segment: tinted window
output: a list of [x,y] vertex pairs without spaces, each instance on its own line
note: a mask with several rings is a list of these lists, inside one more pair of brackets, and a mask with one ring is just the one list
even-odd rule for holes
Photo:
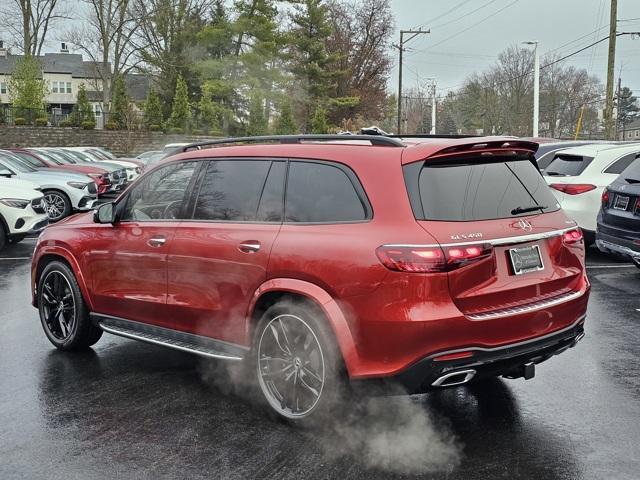
[[539,169],[541,170],[545,170],[555,158],[555,151],[551,151],[543,155],[537,160]]
[[228,221],[255,221],[258,209],[259,203],[272,162],[264,160],[222,160],[208,162],[208,166],[200,187],[194,214],[194,219]]
[[620,159],[615,162],[604,171],[604,173],[615,174],[619,174],[627,168],[636,159],[637,153],[631,153],[633,154],[626,155]]
[[257,220],[267,222],[281,222],[283,210],[284,192],[284,181],[286,169],[286,162],[272,162],[267,180],[264,187],[260,201],[257,214]]
[[362,221],[367,219],[367,209],[357,192],[352,181],[346,173],[340,168],[325,164],[305,162],[290,162],[286,199],[285,220],[291,222],[329,222]]
[[[472,163],[437,165],[427,165],[419,172],[419,199],[421,203],[422,219],[454,221],[463,221],[508,218],[519,214],[511,212],[519,207],[525,209],[539,205],[545,207],[544,212],[559,209],[557,202],[536,167],[529,160],[518,160],[489,163]],[[520,214],[535,214],[542,210],[537,209]],[[405,174],[407,182],[416,181]],[[421,212],[414,204],[414,212]]]
[[553,160],[545,169],[544,174],[548,176],[579,176],[591,162],[593,157],[574,155],[569,155],[557,154]]
[[120,217],[122,221],[142,221],[176,219],[181,218],[182,204],[197,162],[188,162],[177,164],[172,164],[158,170],[143,178],[131,191],[127,196],[126,203]]

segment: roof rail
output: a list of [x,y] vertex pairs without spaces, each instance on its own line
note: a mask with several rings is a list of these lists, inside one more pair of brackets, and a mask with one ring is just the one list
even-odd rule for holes
[[179,148],[175,153],[192,151],[212,146],[221,145],[243,143],[263,143],[276,142],[282,144],[300,144],[304,142],[341,141],[368,141],[374,146],[406,147],[406,145],[397,139],[375,135],[312,135],[287,135],[265,136],[243,137],[233,137],[190,144]]
[[471,138],[478,137],[478,135],[462,134],[416,134],[402,135],[398,135],[392,134],[394,135],[388,135],[389,138],[405,138],[409,139],[414,138],[418,139],[421,138],[441,138],[450,139]]

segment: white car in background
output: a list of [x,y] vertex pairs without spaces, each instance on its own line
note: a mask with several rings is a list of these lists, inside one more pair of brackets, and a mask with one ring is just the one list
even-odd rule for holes
[[56,222],[68,216],[74,212],[91,210],[97,200],[97,187],[93,179],[83,174],[61,171],[41,171],[29,166],[8,152],[0,151],[0,170],[4,170],[6,176],[33,183],[41,189],[44,195],[48,215],[51,222]]
[[554,158],[548,165],[543,172],[545,179],[564,211],[577,222],[584,232],[585,242],[588,246],[595,241],[596,221],[601,204],[601,199],[604,189],[617,178],[619,174],[635,160],[640,154],[640,143],[635,144],[594,144],[565,149],[555,152]]
[[49,221],[46,211],[46,206],[42,191],[36,190],[37,186],[32,183],[11,178],[11,173],[0,166],[0,250],[9,243],[16,243],[22,240],[26,235],[38,233],[48,225]]
[[119,165],[125,168],[127,173],[127,180],[130,182],[134,181],[142,172],[143,168],[143,163],[137,160],[125,159],[109,158],[104,151],[96,147],[58,147],[58,149],[64,150],[77,151],[81,152],[93,159],[97,163],[104,162],[111,164]]

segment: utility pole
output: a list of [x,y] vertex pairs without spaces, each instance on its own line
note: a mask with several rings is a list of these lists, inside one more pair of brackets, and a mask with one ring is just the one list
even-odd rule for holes
[[539,94],[540,72],[539,43],[539,41],[536,40],[532,41],[522,42],[528,45],[534,45],[534,77],[533,110],[533,128],[532,137],[538,137],[539,121]]
[[[397,134],[400,135],[402,128],[402,91],[403,69],[403,54],[405,49],[404,45],[419,35],[430,33],[430,30],[423,31],[422,29],[417,30],[400,30],[400,41],[398,45],[393,45],[394,47],[399,49],[399,83],[398,90],[397,123]],[[406,34],[411,36],[405,40],[404,36]]]
[[605,139],[612,140],[614,133],[613,110],[614,69],[615,63],[616,44],[617,32],[617,0],[611,0],[610,23],[609,41],[607,74],[606,91],[606,100],[604,112]]
[[[616,107],[615,130],[615,139],[618,140],[619,132],[620,111],[621,89],[621,76],[619,76],[618,81],[616,95]],[[623,140],[624,138],[624,125],[623,127]]]
[[436,132],[436,111],[437,106],[436,91],[436,81],[434,78],[432,85],[432,125],[430,134],[435,136]]

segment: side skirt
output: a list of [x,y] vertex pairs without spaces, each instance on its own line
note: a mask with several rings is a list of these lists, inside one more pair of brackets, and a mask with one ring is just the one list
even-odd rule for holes
[[91,319],[105,332],[120,336],[153,344],[167,347],[210,358],[239,361],[244,359],[250,349],[246,347],[210,338],[156,326],[96,313],[90,313]]

